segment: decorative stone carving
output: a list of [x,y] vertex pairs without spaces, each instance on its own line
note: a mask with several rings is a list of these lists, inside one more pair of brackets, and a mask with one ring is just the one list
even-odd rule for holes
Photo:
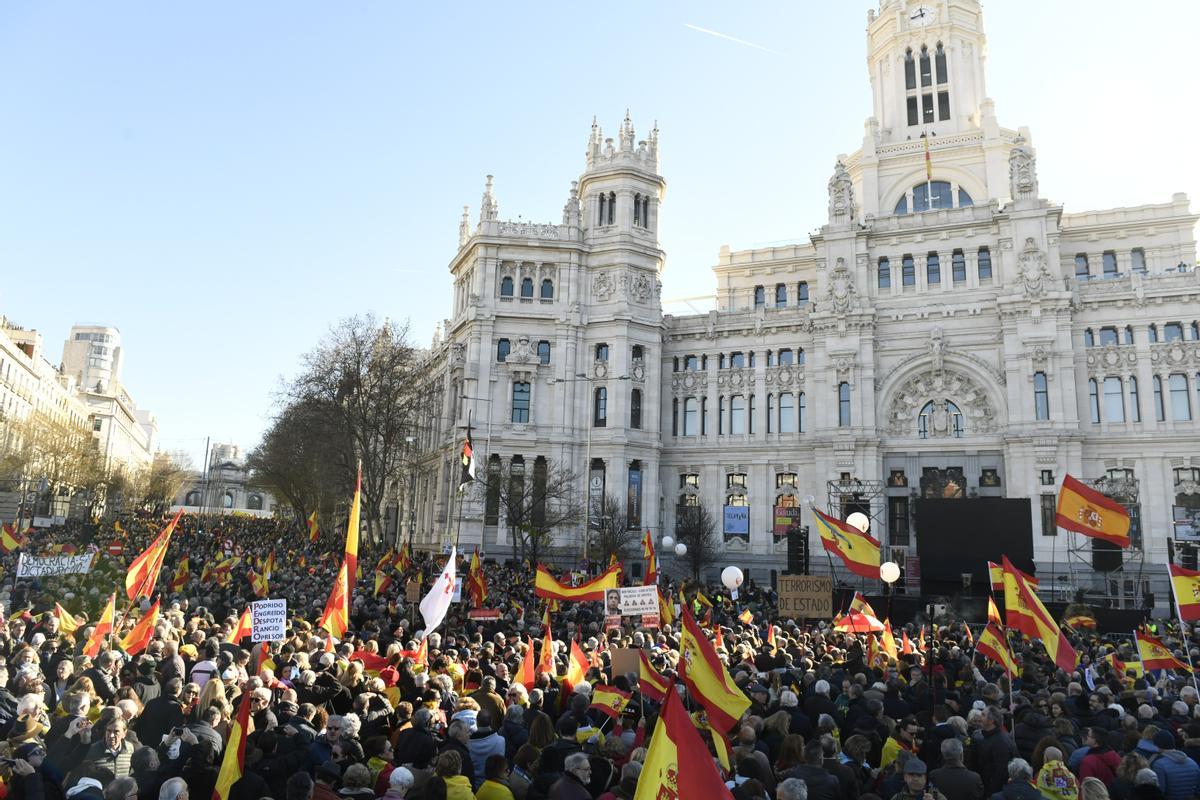
[[1043,345],[1037,345],[1032,349],[1031,356],[1032,360],[1036,363],[1045,363],[1049,358],[1051,354],[1049,348]]
[[1200,483],[1190,480],[1183,480],[1174,487],[1175,494],[1179,495],[1195,495],[1200,494]]
[[498,211],[498,205],[493,192],[493,175],[486,175],[486,181],[485,190],[482,197],[480,209],[480,222],[497,219]]
[[561,239],[559,227],[551,223],[538,223],[518,221],[502,221],[499,225],[499,235],[524,238]]
[[635,362],[631,371],[631,377],[635,382],[644,383],[646,375],[646,369],[644,363],[640,362]]
[[831,224],[845,224],[853,221],[855,213],[853,195],[852,181],[843,161],[839,158],[835,165],[835,171],[828,184],[829,202],[829,219]]
[[[985,389],[977,384],[969,375],[950,368],[945,368],[939,371],[929,370],[914,376],[905,382],[895,391],[888,407],[887,428],[891,436],[915,435],[919,411],[930,401],[936,403],[931,427],[935,427],[939,402],[945,405],[947,397],[953,401],[963,415],[967,434],[995,432],[998,417]],[[949,408],[942,407],[946,413],[945,422],[949,426]]]
[[853,277],[843,258],[839,257],[831,274],[827,297],[830,302],[833,312],[839,316],[847,314],[853,307],[856,301],[857,291],[853,281]]
[[1018,257],[1018,270],[1022,288],[1025,294],[1031,298],[1041,297],[1048,291],[1050,276],[1047,266],[1046,256],[1037,245],[1034,237],[1027,237],[1023,248]]
[[720,389],[739,390],[753,388],[755,384],[755,375],[752,370],[742,369],[733,369],[718,372],[717,384]]
[[943,330],[939,327],[934,327],[931,332],[929,348],[932,366],[935,371],[942,371],[944,364],[945,347]]
[[934,438],[944,438],[950,436],[950,413],[947,401],[940,398],[933,401],[933,408],[930,414],[930,435]]
[[451,343],[451,349],[450,366],[452,368],[464,365],[466,361],[466,345],[460,342]]
[[1132,346],[1122,346],[1109,344],[1101,348],[1095,348],[1087,350],[1086,359],[1089,372],[1106,372],[1136,366],[1137,360],[1136,348]]
[[630,297],[635,301],[641,303],[645,303],[650,300],[652,289],[652,285],[649,277],[640,273],[635,275],[630,283],[629,292]]
[[1010,192],[1013,199],[1037,199],[1038,189],[1036,171],[1036,159],[1031,149],[1026,146],[1026,141],[1023,137],[1018,135],[1009,156],[1010,176]]
[[717,336],[716,324],[719,317],[719,312],[716,310],[710,310],[707,319],[706,324],[705,337],[711,340],[715,340]]
[[593,377],[598,380],[602,380],[608,378],[608,363],[605,361],[595,361],[593,369]]
[[592,291],[593,297],[596,301],[602,302],[606,302],[612,298],[616,290],[616,286],[610,273],[606,272],[602,272],[593,279]]
[[836,357],[833,361],[833,365],[840,379],[848,377],[854,367],[855,363],[853,356],[847,355]]
[[682,372],[672,374],[672,393],[677,396],[703,394],[707,392],[708,384],[708,374],[704,372]]
[[1187,365],[1189,361],[1200,364],[1200,348],[1193,343],[1178,341],[1163,344],[1156,344],[1151,346],[1151,363],[1158,366],[1177,367]]
[[562,216],[562,224],[567,225],[580,226],[582,215],[578,187],[578,181],[572,181],[568,200],[564,206]]
[[469,239],[471,234],[469,219],[469,206],[464,204],[459,227],[459,247],[464,246]]

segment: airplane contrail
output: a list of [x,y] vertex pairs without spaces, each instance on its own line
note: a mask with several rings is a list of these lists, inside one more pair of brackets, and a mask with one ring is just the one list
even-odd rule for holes
[[701,27],[688,23],[684,23],[685,27],[705,34],[720,38],[745,46],[776,55],[782,55],[782,53],[767,47],[706,28]]

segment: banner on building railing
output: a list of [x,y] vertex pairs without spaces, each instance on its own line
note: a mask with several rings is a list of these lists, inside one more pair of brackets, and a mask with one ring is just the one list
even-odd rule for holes
[[17,569],[17,578],[32,578],[72,574],[85,574],[90,572],[96,554],[94,550],[78,554],[60,554],[44,556],[34,556],[24,553],[20,553]]

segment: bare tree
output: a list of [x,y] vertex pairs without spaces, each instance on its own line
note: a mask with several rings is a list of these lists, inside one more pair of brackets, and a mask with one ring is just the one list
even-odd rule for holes
[[539,459],[530,464],[509,462],[507,471],[484,469],[482,483],[486,504],[497,511],[509,528],[521,560],[527,558],[535,565],[552,542],[555,530],[564,526],[574,526],[582,515],[578,474],[568,468]]
[[87,493],[89,506],[96,502],[95,497],[103,498],[102,488],[105,482],[107,466],[103,457],[98,451],[93,437],[85,427],[73,424],[65,418],[38,411],[23,419],[8,422],[9,445],[0,461],[0,473],[16,481],[28,480],[45,487],[38,500],[38,513],[53,513],[55,498],[70,498],[81,492]]
[[134,495],[141,506],[155,513],[163,513],[172,503],[193,470],[193,464],[189,455],[181,450],[168,453],[158,453],[149,467],[144,469],[137,487],[138,493]]
[[683,559],[689,564],[693,580],[699,580],[701,573],[705,567],[717,561],[721,553],[715,520],[704,503],[692,506],[682,506],[678,508],[675,535],[676,540],[687,546],[687,552]]
[[601,500],[598,517],[588,519],[590,524],[589,555],[606,565],[613,555],[618,561],[622,561],[630,548],[638,544],[641,538],[639,529],[631,529],[628,523],[627,508],[623,498],[607,492]]

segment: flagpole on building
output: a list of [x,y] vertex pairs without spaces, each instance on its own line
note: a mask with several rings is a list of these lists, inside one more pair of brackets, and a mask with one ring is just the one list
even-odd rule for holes
[[[1174,577],[1171,575],[1169,567],[1168,572],[1169,582],[1171,586],[1172,596],[1180,626],[1180,631],[1182,639],[1184,651],[1187,657],[1193,680],[1194,685],[1199,693],[1200,691],[1200,681],[1197,677],[1188,642],[1187,629],[1186,624],[1182,617],[1179,601],[1175,593],[1175,586]],[[1135,649],[1138,650],[1139,660],[1141,657],[1140,649],[1138,646],[1136,632],[1135,633]]]

